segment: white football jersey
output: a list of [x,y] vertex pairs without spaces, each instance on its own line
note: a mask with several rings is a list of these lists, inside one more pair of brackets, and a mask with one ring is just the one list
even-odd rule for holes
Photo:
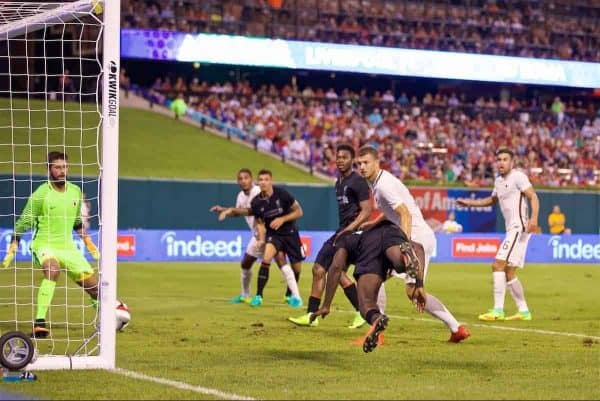
[[527,201],[523,192],[532,186],[526,174],[519,170],[512,169],[506,177],[498,176],[495,181],[492,196],[497,197],[500,207],[502,213],[505,221],[506,231],[518,229],[518,230],[525,231],[529,218]]
[[421,211],[406,186],[389,172],[384,170],[380,170],[379,174],[371,186],[373,193],[376,207],[381,210],[385,217],[396,225],[400,226],[400,218],[394,210],[400,205],[405,204],[411,215],[411,230],[420,232],[430,230],[422,215]]
[[[236,208],[251,208],[251,203],[252,199],[260,193],[260,189],[258,185],[253,185],[253,186],[247,195],[244,191],[240,191],[237,196],[236,203]],[[245,216],[245,219],[250,229],[253,231],[255,230],[255,220],[254,216]]]

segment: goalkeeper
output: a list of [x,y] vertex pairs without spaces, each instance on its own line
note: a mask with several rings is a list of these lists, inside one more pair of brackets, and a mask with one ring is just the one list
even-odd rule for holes
[[53,151],[48,154],[48,165],[49,181],[40,185],[30,196],[22,213],[16,223],[14,233],[6,255],[3,261],[3,268],[11,265],[15,255],[21,235],[31,229],[34,230],[31,248],[34,266],[42,268],[44,277],[39,288],[37,296],[37,305],[32,337],[45,338],[51,333],[46,325],[46,316],[52,300],[61,269],[65,269],[68,275],[72,279],[90,295],[93,307],[97,307],[98,289],[98,278],[89,263],[77,248],[73,240],[73,230],[77,231],[82,238],[89,252],[96,259],[100,258],[98,250],[83,228],[80,213],[82,197],[81,189],[76,185],[67,181],[67,154]]

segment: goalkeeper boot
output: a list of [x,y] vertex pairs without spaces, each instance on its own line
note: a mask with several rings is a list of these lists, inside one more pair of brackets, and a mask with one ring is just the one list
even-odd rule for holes
[[231,299],[230,300],[229,302],[234,304],[245,303],[249,303],[251,299],[250,297],[246,297],[242,295],[239,295]]
[[45,319],[36,319],[34,323],[33,330],[31,337],[36,338],[44,338],[48,337],[50,333],[48,329],[46,328],[46,324]]
[[528,321],[532,320],[532,316],[530,312],[528,311],[520,311],[515,314],[507,317],[506,316],[505,320],[510,321]]
[[313,322],[310,321],[312,314],[313,313],[308,313],[303,315],[296,318],[290,317],[287,319],[298,326],[311,327],[318,327],[319,323],[319,321],[317,317]]
[[380,336],[386,328],[389,320],[387,316],[382,314],[374,321],[369,330],[364,340],[363,346],[363,350],[366,354],[372,351],[379,345],[379,338]]
[[362,317],[360,314],[360,312],[356,311],[354,317],[352,323],[347,327],[351,329],[356,329],[362,327],[366,322]]
[[253,307],[257,307],[263,304],[263,299],[261,295],[256,295],[250,300],[249,305]]
[[461,325],[455,333],[452,333],[450,339],[447,341],[453,343],[458,343],[466,339],[471,335],[469,331],[465,326]]
[[505,316],[503,310],[494,309],[490,309],[487,313],[482,314],[478,316],[479,320],[486,321],[501,321],[505,319]]

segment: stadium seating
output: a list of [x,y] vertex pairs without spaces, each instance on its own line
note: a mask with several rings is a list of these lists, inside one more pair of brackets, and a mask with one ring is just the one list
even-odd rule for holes
[[167,0],[163,1],[143,0],[123,0],[122,28],[145,28],[196,33],[203,32],[340,43],[491,54],[600,62],[600,0],[581,1],[560,0],[549,2],[518,1],[450,0],[403,1],[389,0],[285,0],[281,1],[245,0]]
[[335,175],[334,148],[338,142],[350,142],[356,147],[369,143],[378,147],[389,170],[404,180],[423,180],[436,183],[464,182],[468,186],[491,185],[494,175],[494,151],[501,146],[509,146],[516,151],[522,168],[527,169],[534,183],[554,187],[568,186],[591,187],[600,185],[600,114],[596,117],[594,105],[570,102],[565,104],[557,97],[552,103],[537,105],[534,100],[479,98],[471,101],[462,94],[426,94],[421,100],[403,93],[396,99],[391,92],[355,93],[347,89],[337,93],[332,89],[304,87],[302,91],[288,84],[279,88],[273,85],[254,88],[246,81],[209,84],[196,79],[188,85],[182,77],[174,80],[158,78],[152,88],[144,91],[146,97],[154,103],[164,103],[176,93],[185,92],[190,109],[219,122],[239,130],[260,149],[274,152],[287,159],[295,160],[328,175]]

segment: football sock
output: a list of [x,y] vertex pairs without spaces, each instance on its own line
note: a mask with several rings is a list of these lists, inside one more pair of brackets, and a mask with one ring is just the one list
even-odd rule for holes
[[250,286],[252,275],[252,270],[250,269],[246,269],[242,268],[241,271],[241,281],[242,291],[241,295],[244,297],[249,297],[250,295]]
[[290,291],[292,296],[299,298],[300,298],[300,296],[298,286],[295,277],[294,272],[289,264],[287,264],[281,267],[281,271],[287,283],[287,285]]
[[311,296],[310,296],[308,301],[308,305],[307,312],[310,313],[315,312],[319,309],[321,300],[322,299]]
[[257,284],[257,295],[261,296],[262,298],[264,289],[268,281],[269,277],[269,268],[270,264],[267,264],[263,262],[260,268],[258,273]]
[[515,302],[519,312],[524,312],[528,311],[528,306],[525,299],[523,287],[518,278],[514,278],[514,279],[508,282],[507,286],[511,295]]
[[[300,276],[300,272],[298,272],[294,270],[294,275],[296,283],[300,282],[299,281]],[[288,297],[292,295],[292,292],[289,286],[288,286],[286,290],[286,292],[285,296]]]
[[378,293],[377,302],[378,307],[382,314],[384,313],[386,307],[387,301],[387,297],[385,288],[383,283],[382,283]]
[[358,298],[357,291],[355,283],[352,283],[352,284],[344,288],[343,289],[346,296],[356,311],[360,310],[359,309]]
[[494,310],[503,311],[506,288],[506,277],[505,272],[501,272],[493,271],[493,283],[494,305]]
[[431,294],[428,293],[426,296],[426,305],[425,310],[431,315],[443,321],[452,333],[458,331],[459,323],[443,304],[441,301]]
[[367,311],[364,317],[368,324],[372,325],[374,321],[382,314],[379,310],[375,309],[370,309],[372,310]]
[[45,319],[55,291],[56,283],[54,280],[43,279],[38,291],[37,302],[36,319]]

